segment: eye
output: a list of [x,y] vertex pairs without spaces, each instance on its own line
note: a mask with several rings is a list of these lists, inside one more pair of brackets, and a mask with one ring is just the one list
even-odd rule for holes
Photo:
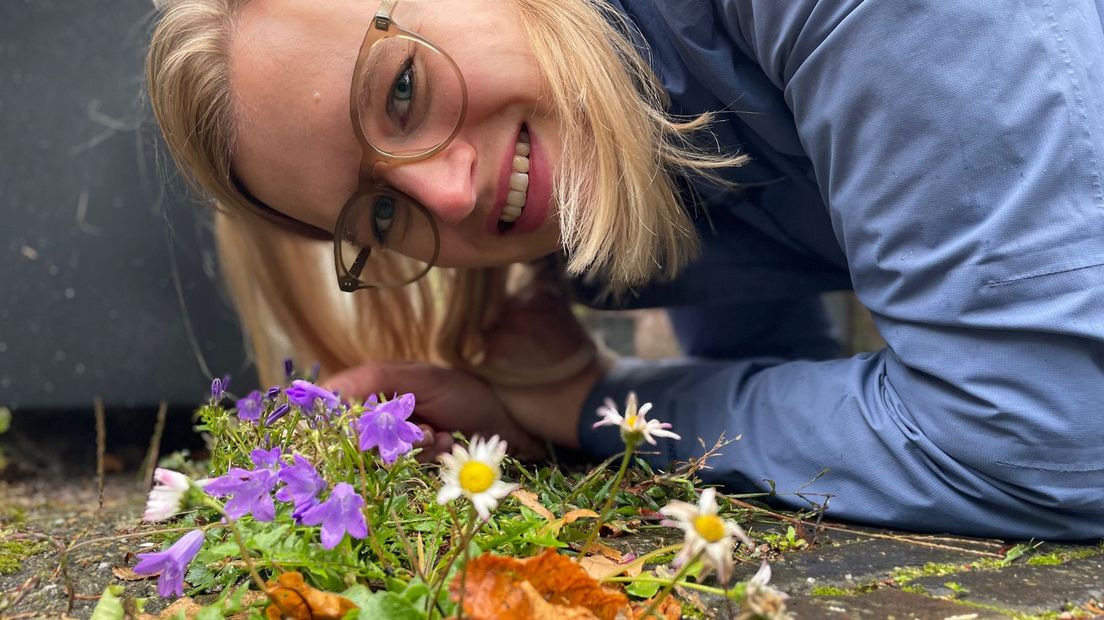
[[387,102],[388,114],[397,123],[399,127],[405,129],[408,123],[415,94],[414,75],[413,65],[414,58],[412,54],[405,60],[397,73]]
[[390,196],[382,195],[375,199],[372,206],[372,225],[375,236],[379,243],[383,244],[386,240],[395,218],[396,207],[394,199]]

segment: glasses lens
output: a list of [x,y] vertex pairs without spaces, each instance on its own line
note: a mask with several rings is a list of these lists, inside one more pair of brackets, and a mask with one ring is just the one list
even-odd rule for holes
[[446,141],[459,124],[463,106],[462,78],[454,64],[446,57],[429,46],[405,36],[392,36],[379,41],[370,50],[360,68],[364,73],[359,101],[359,116],[362,130],[368,142],[381,151],[393,155],[416,154],[431,150]]
[[355,196],[344,210],[338,225],[337,233],[340,270],[344,275],[362,284],[377,287],[391,287],[402,286],[420,278],[433,266],[438,248],[436,231],[427,212],[402,194],[386,190]]

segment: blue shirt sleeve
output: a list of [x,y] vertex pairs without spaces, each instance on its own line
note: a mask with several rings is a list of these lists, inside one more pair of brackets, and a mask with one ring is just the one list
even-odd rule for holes
[[[711,463],[708,479],[741,488],[767,488],[767,478],[782,492],[832,493],[828,516],[890,526],[991,536],[1079,539],[1104,536],[1104,213],[1100,157],[1104,150],[1104,10],[1102,0],[1055,0],[1037,3],[961,0],[867,1],[670,0],[669,11],[682,14],[684,44],[709,46],[709,32],[724,31],[784,95],[847,259],[857,297],[870,309],[888,347],[878,352],[832,361],[788,361],[729,350],[729,360],[691,358],[657,363],[622,360],[590,396],[579,429],[587,451],[600,456],[620,449],[615,432],[590,432],[591,413],[606,395],[621,400],[629,389],[655,404],[654,417],[672,422],[683,441],[662,440],[651,458],[658,467],[699,455],[722,432],[743,437]],[[741,323],[736,315],[710,318],[718,331]],[[792,494],[779,500],[803,506]],[[829,473],[803,488],[825,467]]]

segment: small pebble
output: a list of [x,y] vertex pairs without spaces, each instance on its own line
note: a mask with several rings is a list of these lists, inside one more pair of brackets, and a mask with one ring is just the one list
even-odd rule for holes
[[815,583],[816,579],[813,577],[809,577],[806,579],[807,583],[811,584]]

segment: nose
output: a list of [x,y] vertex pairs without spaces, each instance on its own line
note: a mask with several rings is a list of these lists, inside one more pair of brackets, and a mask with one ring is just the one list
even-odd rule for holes
[[376,178],[415,199],[437,217],[441,222],[454,224],[463,220],[474,211],[477,199],[473,178],[476,152],[471,144],[455,139],[441,152],[427,159],[417,162],[404,164],[380,163],[375,170]]

